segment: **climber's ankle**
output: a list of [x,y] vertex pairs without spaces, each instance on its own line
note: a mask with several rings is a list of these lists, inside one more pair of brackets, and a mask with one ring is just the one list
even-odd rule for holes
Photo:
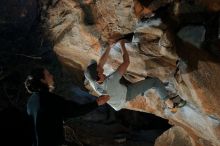
[[170,99],[166,99],[165,101],[165,105],[166,104],[168,108],[173,108],[174,106],[174,104],[172,100]]

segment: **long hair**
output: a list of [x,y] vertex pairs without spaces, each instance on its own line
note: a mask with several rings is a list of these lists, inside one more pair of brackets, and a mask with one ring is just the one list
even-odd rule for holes
[[27,77],[24,83],[25,85],[25,87],[29,93],[38,92],[44,89],[48,89],[48,86],[40,81],[42,80],[40,79],[44,79],[44,70],[47,68],[43,67],[37,67],[33,69]]

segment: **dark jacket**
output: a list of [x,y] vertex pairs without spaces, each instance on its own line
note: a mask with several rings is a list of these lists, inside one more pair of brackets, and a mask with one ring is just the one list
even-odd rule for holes
[[98,107],[97,103],[96,101],[86,104],[81,105],[72,101],[66,100],[59,96],[55,94],[45,91],[44,92],[34,93],[30,98],[27,105],[27,110],[29,117],[30,115],[34,126],[34,146],[54,146],[61,145],[64,141],[64,137],[63,122],[64,118],[72,117],[76,117],[87,113]]

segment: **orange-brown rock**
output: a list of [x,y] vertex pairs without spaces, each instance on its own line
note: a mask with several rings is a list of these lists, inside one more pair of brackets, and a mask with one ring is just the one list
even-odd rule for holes
[[[55,7],[49,9],[48,14],[48,26],[50,29],[51,39],[55,42],[54,50],[63,63],[79,70],[84,70],[91,59],[98,60],[104,49],[103,44],[112,32],[118,32],[123,34],[131,32],[135,32],[137,42],[127,43],[126,46],[130,56],[131,63],[125,78],[133,82],[141,80],[148,76],[155,76],[166,82],[173,84],[173,90],[187,101],[187,105],[174,114],[164,106],[164,104],[155,93],[154,89],[143,97],[138,97],[132,101],[128,102],[126,108],[154,114],[167,119],[175,126],[158,138],[155,145],[159,146],[210,146],[220,146],[220,111],[219,107],[220,103],[220,79],[218,76],[220,72],[220,66],[219,61],[210,56],[207,52],[179,39],[175,39],[176,34],[172,34],[172,29],[165,24],[159,19],[154,19],[154,21],[144,22],[137,21],[138,17],[141,12],[143,7],[138,1],[124,0],[123,1],[117,0],[98,0],[94,3],[89,4],[94,24],[87,25],[84,21],[85,13],[80,3],[70,0],[60,0]],[[105,68],[108,68],[107,74],[116,69],[122,60],[120,49],[116,46],[110,51],[110,57]],[[190,7],[183,5],[183,12]],[[180,60],[177,65],[176,60]],[[133,10],[133,4],[136,4]],[[175,10],[172,6],[171,10]],[[186,12],[191,14],[191,11]],[[197,10],[203,10],[202,8]]]
[[171,128],[165,132],[156,140],[155,145],[156,146],[191,146],[195,145],[190,136],[183,128],[176,126]]

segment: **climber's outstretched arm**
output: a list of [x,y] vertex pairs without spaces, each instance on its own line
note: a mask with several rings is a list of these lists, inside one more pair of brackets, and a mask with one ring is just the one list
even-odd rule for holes
[[102,55],[100,59],[99,60],[98,66],[99,68],[103,68],[103,67],[107,60],[109,55],[109,53],[111,49],[110,44]]
[[120,75],[123,75],[126,71],[130,63],[129,56],[125,46],[125,40],[123,39],[124,40],[120,40],[121,49],[123,54],[123,63],[118,67],[117,71],[118,71]]

